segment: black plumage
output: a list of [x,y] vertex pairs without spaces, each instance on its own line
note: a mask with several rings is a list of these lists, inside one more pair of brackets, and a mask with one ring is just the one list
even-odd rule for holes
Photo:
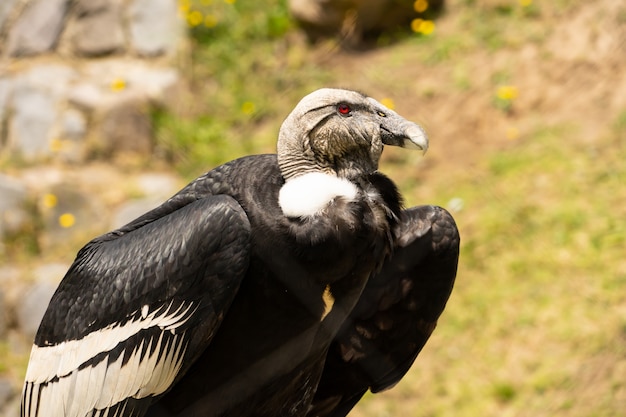
[[162,205],[117,230],[94,239],[81,249],[52,299],[35,339],[23,392],[21,416],[345,416],[368,389],[376,392],[394,385],[406,373],[433,330],[449,296],[456,273],[459,239],[453,219],[442,208],[426,206],[405,210],[394,183],[376,170],[383,144],[426,149],[427,140],[421,129],[369,97],[346,90],[321,89],[304,98],[286,119],[279,134],[278,154],[244,157],[215,168],[188,185]]

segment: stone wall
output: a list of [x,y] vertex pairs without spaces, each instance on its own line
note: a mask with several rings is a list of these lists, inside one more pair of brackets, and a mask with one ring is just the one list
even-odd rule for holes
[[94,154],[109,154],[121,151],[149,151],[153,143],[149,113],[150,106],[167,104],[169,95],[179,83],[180,77],[174,63],[185,43],[184,22],[178,17],[177,0],[1,0],[0,5],[0,97],[0,154],[30,162],[53,160],[80,162]]
[[184,20],[178,18],[178,0],[0,0],[0,344],[11,347],[10,354],[3,352],[0,361],[4,367],[0,375],[0,416],[19,417],[22,363],[3,363],[27,356],[39,322],[55,289],[69,265],[45,262],[45,255],[26,266],[8,257],[7,252],[15,242],[31,239],[42,254],[70,241],[84,242],[103,231],[118,227],[167,198],[181,186],[179,178],[170,173],[148,172],[132,175],[122,172],[105,159],[120,152],[150,153],[154,145],[150,108],[167,106],[182,80],[177,63],[187,49]]

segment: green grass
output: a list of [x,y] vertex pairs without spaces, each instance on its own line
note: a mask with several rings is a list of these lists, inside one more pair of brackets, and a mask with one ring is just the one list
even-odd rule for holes
[[[591,146],[570,141],[570,127],[540,128],[514,148],[485,157],[483,174],[477,177],[461,176],[430,184],[443,201],[456,197],[464,200],[464,209],[455,215],[462,234],[462,247],[458,283],[439,327],[411,372],[396,390],[389,392],[383,401],[406,404],[398,415],[425,416],[527,415],[614,416],[625,404],[626,381],[622,373],[626,364],[626,259],[623,252],[626,247],[626,178],[623,113],[617,119],[612,130]],[[378,411],[375,397],[366,402],[357,415],[380,416],[387,414]],[[612,368],[621,363],[619,372]],[[621,400],[614,397],[621,391]]]

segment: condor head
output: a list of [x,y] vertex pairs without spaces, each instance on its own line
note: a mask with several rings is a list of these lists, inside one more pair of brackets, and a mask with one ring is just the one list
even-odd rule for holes
[[428,139],[423,129],[416,124],[403,118],[374,99],[357,92],[347,90],[326,88],[315,91],[304,97],[286,119],[280,129],[278,141],[278,161],[283,177],[287,180],[310,172],[320,172],[348,179],[354,179],[378,170],[378,164],[384,145],[389,145],[426,151],[428,147]]

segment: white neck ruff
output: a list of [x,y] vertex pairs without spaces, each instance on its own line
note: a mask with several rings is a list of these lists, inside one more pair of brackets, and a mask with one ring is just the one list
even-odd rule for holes
[[343,179],[332,175],[319,172],[313,172],[289,179],[283,186],[279,193],[279,204],[285,216],[290,217],[303,217],[317,215],[332,201],[336,198],[342,198],[350,201],[354,201],[358,194],[358,190],[355,184],[346,179]]

